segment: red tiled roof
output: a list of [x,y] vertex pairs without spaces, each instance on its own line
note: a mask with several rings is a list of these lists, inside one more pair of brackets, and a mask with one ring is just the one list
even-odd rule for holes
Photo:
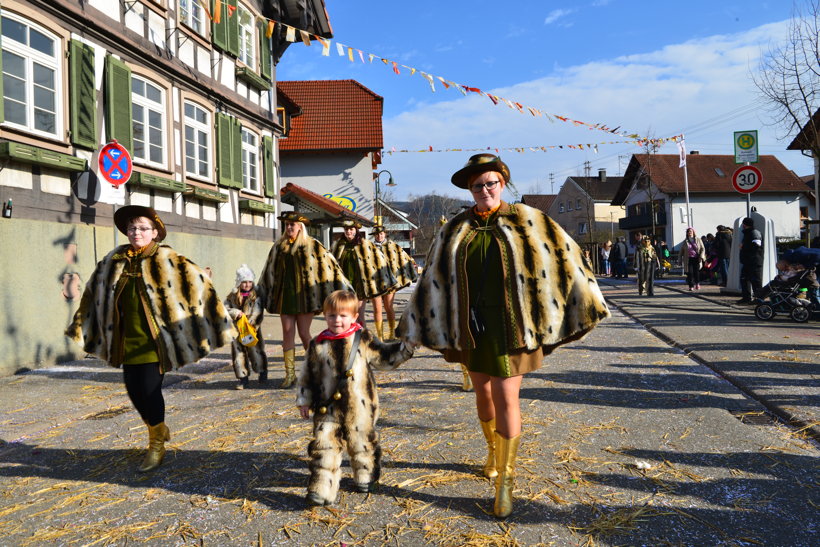
[[324,210],[331,215],[341,218],[348,218],[356,220],[366,226],[370,226],[374,225],[373,221],[361,215],[343,207],[334,201],[309,190],[292,183],[287,183],[280,191],[281,196],[286,203],[293,204],[284,199],[291,194]]
[[[646,172],[651,170],[651,179],[660,191],[668,195],[684,193],[684,169],[679,167],[679,158],[678,154],[652,155],[651,162],[648,154],[634,154],[624,176],[623,181],[612,201],[613,204],[621,204],[626,198],[640,171]],[[739,166],[734,160],[734,155],[717,155],[687,154],[688,186],[690,194],[695,193],[734,193],[732,182],[732,175]],[[763,155],[755,165],[761,172],[763,181],[756,193],[806,192],[806,184],[775,157],[771,155]]]
[[550,207],[556,198],[557,194],[544,195],[546,194],[523,194],[521,197],[521,202],[526,205],[536,208],[545,213],[548,213]]
[[368,151],[380,151],[383,146],[382,117],[384,99],[354,80],[327,80],[323,81],[277,81],[277,89],[283,91],[288,98],[301,108],[301,115],[293,117],[287,137],[279,141],[280,152],[363,150]]

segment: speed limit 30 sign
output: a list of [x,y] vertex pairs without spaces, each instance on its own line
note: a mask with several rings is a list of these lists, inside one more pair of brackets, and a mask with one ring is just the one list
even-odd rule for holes
[[754,192],[761,186],[762,180],[762,175],[760,170],[756,167],[750,165],[737,168],[732,177],[732,182],[734,189],[738,192],[746,194]]

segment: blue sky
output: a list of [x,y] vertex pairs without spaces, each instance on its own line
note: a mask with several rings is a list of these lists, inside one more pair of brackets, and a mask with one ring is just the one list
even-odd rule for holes
[[[758,129],[761,154],[773,154],[800,175],[812,173],[812,160],[784,149],[791,139],[771,123],[750,79],[762,50],[785,38],[792,5],[788,0],[649,2],[634,0],[539,1],[419,0],[412,2],[378,2],[359,0],[325,0],[336,41],[374,55],[553,114],[656,137],[685,134],[687,149],[712,154],[732,154],[733,131]],[[513,180],[520,193],[556,193],[567,176],[584,175],[584,162],[589,161],[592,175],[604,167],[613,176],[623,172],[630,155],[641,150],[633,144],[603,144],[627,139],[604,132],[524,114],[476,94],[466,95],[438,84],[434,93],[425,79],[402,68],[399,76],[381,62],[365,63],[338,56],[334,42],[329,57],[322,57],[320,46],[291,45],[276,70],[279,80],[355,79],[384,98],[384,143],[386,150],[420,149],[546,147],[598,143],[598,150],[500,151],[503,158],[510,166]],[[449,178],[474,151],[385,154],[381,168],[389,170],[398,184],[393,193],[396,200],[433,192],[456,196],[464,192],[450,185]],[[678,153],[675,145],[669,142],[659,153]]]

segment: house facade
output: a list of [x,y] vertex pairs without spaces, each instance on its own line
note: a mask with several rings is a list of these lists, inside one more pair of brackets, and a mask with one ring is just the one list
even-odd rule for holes
[[284,138],[280,141],[281,173],[283,182],[297,185],[337,202],[342,206],[366,218],[373,218],[375,193],[374,171],[381,162],[381,152],[383,145],[382,123],[383,101],[381,97],[354,80],[330,80],[326,81],[281,81],[276,84],[281,97],[281,114],[286,131]]
[[[202,267],[211,267],[216,288],[221,295],[232,288],[235,268],[246,262],[259,274],[275,233],[279,191],[278,142],[283,130],[276,117],[275,68],[290,43],[272,20],[302,27],[319,36],[332,36],[322,1],[227,0],[213,4],[196,0],[4,0],[1,7],[3,80],[0,132],[0,200],[7,211],[0,220],[0,292],[7,312],[0,321],[0,375],[76,358],[79,350],[62,335],[96,262],[127,239],[112,226],[115,208],[131,204],[155,207],[168,227],[167,243]],[[128,182],[116,185],[104,180],[99,165],[100,149],[114,139],[128,151],[134,163]]]
[[[627,239],[633,247],[638,235],[654,234],[666,241],[670,249],[679,247],[685,236],[686,228],[691,225],[699,236],[715,232],[717,225],[734,226],[735,220],[747,216],[747,196],[736,191],[732,184],[732,175],[738,166],[731,155],[705,155],[694,153],[686,156],[690,215],[687,215],[684,169],[679,167],[680,157],[676,155],[633,155],[619,188],[612,201],[612,205],[626,207],[626,216],[618,222],[622,230],[630,235]],[[801,200],[805,199],[807,188],[804,182],[773,156],[761,156],[756,166],[762,173],[762,184],[749,198],[752,207],[763,216],[774,221],[773,229],[776,239],[798,239],[801,232]]]
[[804,239],[809,241],[814,237],[820,237],[820,193],[818,189],[820,185],[820,109],[818,109],[808,121],[787,148],[789,150],[798,150],[814,159],[814,171],[812,175],[808,175],[802,178],[810,188],[810,192],[801,208],[804,214],[803,225]]
[[624,215],[623,209],[610,203],[622,181],[622,177],[608,177],[604,168],[599,170],[598,177],[584,177],[580,176],[568,177],[548,208],[548,214],[552,218],[579,243],[601,243],[620,234],[617,223]]
[[389,238],[400,246],[412,257],[416,252],[415,241],[413,237],[413,231],[419,226],[411,221],[408,214],[380,199],[377,202],[377,209]]

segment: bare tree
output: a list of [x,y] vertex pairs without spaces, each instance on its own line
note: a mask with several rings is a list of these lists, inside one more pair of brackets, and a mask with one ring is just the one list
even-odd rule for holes
[[408,215],[418,227],[414,232],[417,252],[425,254],[436,233],[441,225],[439,221],[443,218],[449,219],[462,210],[463,206],[470,202],[434,192],[428,195],[420,196],[409,195]]
[[758,73],[752,75],[753,82],[768,105],[774,123],[785,131],[784,137],[795,137],[802,132],[804,137],[800,145],[804,154],[813,156],[815,163],[815,218],[820,218],[820,189],[817,184],[820,173],[820,79],[820,0],[795,0],[788,37],[782,44],[772,46],[762,55]]

